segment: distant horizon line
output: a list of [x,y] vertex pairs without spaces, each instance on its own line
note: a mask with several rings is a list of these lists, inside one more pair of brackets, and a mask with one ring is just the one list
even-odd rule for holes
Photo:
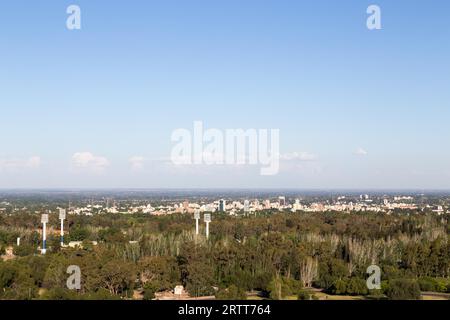
[[334,188],[308,188],[304,187],[300,188],[290,187],[157,187],[147,188],[135,187],[131,188],[127,187],[26,187],[6,188],[0,187],[0,192],[3,191],[217,191],[272,191],[282,190],[287,191],[379,191],[403,191],[416,192],[445,191],[450,192],[450,188],[369,188],[371,187],[363,188],[342,188],[338,187]]

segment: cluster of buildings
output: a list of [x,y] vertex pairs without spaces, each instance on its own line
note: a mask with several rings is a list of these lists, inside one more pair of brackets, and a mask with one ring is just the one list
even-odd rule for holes
[[88,205],[84,207],[70,209],[68,214],[83,215],[104,214],[109,213],[132,214],[138,214],[142,213],[156,216],[160,215],[181,214],[194,214],[194,212],[206,212],[211,213],[220,212],[232,215],[243,215],[254,214],[264,211],[307,212],[322,212],[326,211],[349,212],[364,212],[389,213],[395,210],[410,210],[427,209],[440,215],[450,211],[442,206],[420,206],[413,202],[414,198],[409,196],[398,196],[373,199],[368,195],[361,195],[358,197],[352,197],[340,196],[332,200],[307,201],[303,202],[298,199],[291,199],[288,201],[284,195],[274,199],[232,200],[223,199],[212,201],[190,202],[187,200],[180,202],[175,201],[153,206],[151,204],[137,205],[127,205],[123,204],[117,205],[117,202],[108,202],[106,206],[100,205]]
[[[372,212],[388,214],[395,210],[427,210],[440,215],[450,212],[449,207],[444,205],[417,204],[413,196],[379,196],[371,197],[366,194],[357,196],[353,195],[349,196],[328,197],[312,197],[300,200],[293,197],[278,196],[267,199],[224,199],[214,200],[178,201],[174,200],[155,202],[153,205],[147,202],[123,201],[116,201],[111,198],[107,198],[102,201],[94,202],[80,206],[73,206],[69,204],[68,215],[75,215],[92,216],[98,214],[145,214],[157,216],[175,214],[213,213],[220,212],[232,215],[250,215],[265,211],[304,212],[322,212],[326,211],[347,212]],[[13,206],[8,202],[1,202],[0,207],[0,214],[5,211],[7,206]],[[29,210],[25,207],[18,209],[14,207],[13,212]]]

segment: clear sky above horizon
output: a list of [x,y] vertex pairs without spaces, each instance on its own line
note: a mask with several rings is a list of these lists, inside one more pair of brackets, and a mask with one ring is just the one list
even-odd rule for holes
[[[251,187],[286,188],[403,188],[450,189],[450,1],[352,0],[338,1],[236,0],[86,1],[39,1],[7,0],[0,2],[0,188],[116,187],[127,188]],[[172,149],[171,134],[177,128],[192,129],[195,120],[202,120],[206,128],[280,129],[280,153],[292,156],[281,162],[280,174],[261,177],[258,166],[175,166],[167,161]],[[373,3],[381,7],[382,30],[368,30],[366,8]],[[81,30],[68,30],[66,9],[71,3],[81,7]]]

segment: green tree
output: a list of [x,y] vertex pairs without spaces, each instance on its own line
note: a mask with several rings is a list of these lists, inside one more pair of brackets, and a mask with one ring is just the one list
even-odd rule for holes
[[216,293],[216,299],[221,300],[246,300],[246,295],[245,290],[236,286],[237,285],[232,285],[227,288],[223,289],[219,289]]
[[287,297],[288,296],[293,294],[293,288],[291,287],[289,279],[279,276],[277,276],[273,278],[268,287],[269,293],[270,298],[274,300],[281,300]]
[[156,282],[158,281],[152,281],[146,283],[143,288],[144,290],[144,294],[143,299],[146,300],[151,300],[155,298],[155,293],[161,290],[161,285]]
[[70,241],[83,241],[89,238],[90,234],[89,230],[85,228],[81,227],[76,227],[72,229],[71,228],[69,235]]
[[367,285],[365,280],[359,278],[353,277],[348,281],[346,290],[347,294],[352,295],[366,295],[368,294],[368,290]]
[[114,295],[123,295],[134,288],[134,284],[136,277],[135,269],[133,264],[119,260],[111,260],[102,267],[100,271],[101,282],[103,287],[109,290],[110,293]]
[[178,265],[175,258],[171,257],[162,257],[158,256],[156,257],[146,257],[140,260],[137,267],[140,281],[144,285],[150,282],[154,283],[153,287],[158,284],[158,291],[173,289],[180,281],[180,273]]
[[37,247],[33,245],[29,244],[23,244],[19,246],[14,246],[14,254],[17,256],[23,257],[31,255],[37,253]]
[[408,279],[396,279],[389,281],[388,286],[385,291],[385,293],[389,299],[394,300],[417,300],[421,298],[421,294],[419,285],[416,281]]
[[330,291],[332,294],[339,295],[343,295],[347,293],[347,281],[346,281],[342,279],[338,279],[337,278],[331,287]]
[[186,288],[190,295],[197,297],[199,296],[212,295],[214,291],[213,287],[215,283],[214,278],[214,270],[212,265],[205,262],[199,261],[192,261],[187,267]]

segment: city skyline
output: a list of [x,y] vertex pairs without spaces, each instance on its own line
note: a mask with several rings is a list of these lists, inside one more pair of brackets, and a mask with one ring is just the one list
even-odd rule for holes
[[[308,3],[292,1],[270,2],[246,1],[170,3],[137,1],[132,5],[107,1],[90,2],[82,0],[75,3],[81,7],[82,30],[68,30],[66,9],[72,2],[50,3],[7,2],[0,6],[0,33],[3,58],[0,62],[0,102],[3,120],[0,126],[0,188],[237,188],[365,189],[450,189],[450,151],[448,147],[450,108],[450,46],[447,41],[450,35],[449,3],[437,0],[432,6],[404,1],[351,1],[341,4],[321,0]],[[182,128],[192,130],[194,121],[203,121],[206,128],[229,129],[280,129],[280,171],[275,176],[261,176],[257,165],[203,165],[175,166],[170,161],[172,131]],[[374,2],[381,7],[382,30],[367,30],[367,7]]]

